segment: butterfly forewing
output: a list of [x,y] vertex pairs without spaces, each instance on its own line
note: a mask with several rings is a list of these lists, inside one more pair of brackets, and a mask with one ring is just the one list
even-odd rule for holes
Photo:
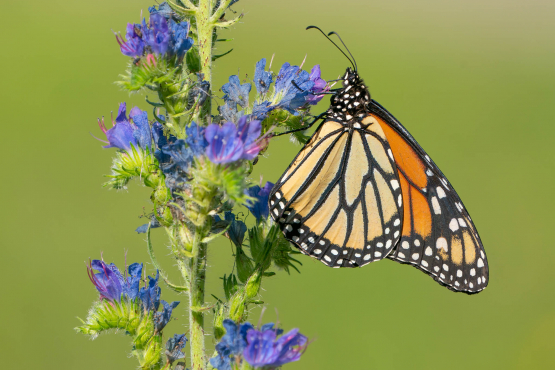
[[399,179],[403,194],[404,206],[402,237],[400,242],[388,257],[399,262],[411,264],[433,277],[436,281],[452,290],[473,293],[483,290],[489,282],[489,273],[487,259],[480,238],[470,217],[458,195],[437,166],[403,126],[388,111],[373,100],[369,108],[382,127],[391,147],[398,170]]
[[270,199],[271,215],[280,226],[286,237],[298,246],[303,253],[311,255],[331,267],[351,267],[360,266],[387,256],[399,239],[401,231],[402,198],[395,165],[392,154],[382,129],[376,120],[366,120],[350,125],[328,120],[321,125],[274,187]]

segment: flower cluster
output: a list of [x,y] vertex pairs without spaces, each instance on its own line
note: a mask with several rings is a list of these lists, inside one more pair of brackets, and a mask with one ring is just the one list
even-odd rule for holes
[[[310,105],[316,105],[323,97],[322,93],[329,90],[326,81],[321,78],[320,65],[315,65],[310,73],[303,70],[298,66],[292,66],[287,62],[283,64],[275,79],[273,94],[268,92],[274,80],[273,73],[265,70],[267,60],[264,58],[256,63],[254,81],[257,93],[257,97],[251,111],[251,119],[264,120],[272,110],[283,109],[294,114]],[[251,83],[241,84],[238,75],[231,75],[228,82],[222,86],[225,104],[219,107],[220,114],[227,120],[235,122],[246,112],[238,111],[237,105],[244,109],[249,108],[249,94],[251,90]]]
[[[270,323],[258,328],[246,322],[252,305],[259,305],[262,281],[276,274],[273,270],[297,269],[300,262],[293,258],[298,252],[284,236],[279,226],[269,216],[268,200],[274,183],[249,184],[253,169],[278,129],[281,134],[291,132],[298,141],[305,142],[308,137],[303,133],[312,119],[310,109],[330,90],[327,82],[322,79],[319,65],[315,65],[310,72],[286,62],[276,74],[266,64],[266,58],[257,62],[252,81],[243,81],[235,74],[221,88],[224,104],[218,107],[219,114],[212,116],[213,98],[211,62],[227,54],[212,55],[216,43],[229,41],[220,37],[219,32],[237,22],[242,15],[230,20],[229,7],[238,1],[189,0],[164,3],[149,8],[149,15],[138,23],[128,23],[125,35],[115,34],[121,53],[129,57],[126,71],[116,83],[128,92],[152,91],[156,99],[145,101],[154,108],[152,113],[121,103],[110,128],[105,125],[104,118],[98,120],[104,148],[116,148],[107,186],[121,190],[133,179],[138,179],[151,190],[152,209],[142,212],[149,222],[135,231],[147,234],[147,249],[157,274],[143,278],[143,264],[134,263],[122,270],[101,260],[92,260],[87,268],[89,277],[100,295],[77,330],[93,338],[104,332],[122,330],[132,338],[132,352],[142,369],[185,369],[184,352],[188,339],[184,334],[167,335],[166,327],[179,303],[161,300],[160,276],[172,291],[189,294],[189,333],[192,369],[206,368],[204,315],[212,308],[214,315],[213,330],[217,355],[209,361],[215,369],[275,369],[299,359],[309,343],[297,328],[285,333]],[[223,234],[231,240],[235,262],[232,272],[223,276],[224,296],[213,304],[205,300],[206,258],[208,243]],[[170,242],[172,258],[177,262],[183,283],[177,283],[159,267],[151,239],[151,228],[165,227]],[[234,206],[245,206],[256,220],[249,228]]]
[[193,39],[189,37],[190,23],[186,21],[176,21],[172,16],[173,13],[167,3],[162,3],[157,10],[154,6],[149,8],[150,15],[148,25],[145,19],[139,24],[129,23],[127,26],[125,40],[120,34],[116,34],[116,39],[123,54],[130,57],[137,58],[147,56],[147,61],[152,60],[152,55],[164,55],[181,59],[185,54],[193,45]]
[[213,367],[219,370],[230,370],[240,365],[242,361],[245,361],[256,369],[274,369],[291,362],[298,361],[308,345],[308,340],[304,335],[300,334],[298,329],[294,329],[283,335],[283,330],[275,328],[273,323],[263,325],[259,330],[255,329],[253,325],[249,323],[238,325],[231,320],[227,319],[222,322],[227,332],[216,346],[217,356],[212,358],[210,362]]
[[[127,271],[130,276],[124,277],[115,264],[107,264],[101,260],[92,260],[87,268],[89,277],[91,281],[100,294],[100,298],[109,302],[134,301],[137,297],[145,315],[153,312],[154,324],[156,332],[161,332],[171,318],[172,311],[180,302],[175,301],[170,304],[163,300],[160,300],[161,289],[158,285],[159,277],[158,271],[155,278],[148,276],[149,283],[140,289],[140,284],[143,265],[138,263],[134,263],[129,266]],[[158,311],[161,302],[163,307],[162,311]]]

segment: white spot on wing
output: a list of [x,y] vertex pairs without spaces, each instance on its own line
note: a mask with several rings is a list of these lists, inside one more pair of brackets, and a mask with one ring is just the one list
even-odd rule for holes
[[394,190],[396,190],[399,186],[399,184],[397,180],[391,180],[390,182],[393,189]]
[[436,189],[438,196],[440,199],[446,197],[446,195],[443,189],[444,188],[438,187]]
[[449,224],[449,228],[454,232],[458,230],[459,229],[459,225],[457,219],[453,218],[450,222]]
[[441,214],[441,208],[438,200],[437,197],[433,196],[432,199],[432,206],[435,214]]
[[448,245],[447,240],[443,237],[441,237],[437,239],[436,244],[436,248],[439,249],[444,249],[445,252],[448,252]]
[[387,151],[389,156],[392,160],[394,159],[391,149],[387,149],[389,150]]

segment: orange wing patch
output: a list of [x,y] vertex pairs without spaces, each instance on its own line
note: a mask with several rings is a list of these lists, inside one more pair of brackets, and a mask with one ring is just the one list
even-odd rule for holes
[[403,200],[403,219],[402,238],[388,258],[404,263],[409,263],[430,275],[437,281],[452,290],[473,293],[480,291],[486,286],[489,278],[486,257],[477,233],[457,194],[429,157],[401,125],[380,107],[377,111],[380,115],[370,115],[381,126],[390,146],[397,169]]

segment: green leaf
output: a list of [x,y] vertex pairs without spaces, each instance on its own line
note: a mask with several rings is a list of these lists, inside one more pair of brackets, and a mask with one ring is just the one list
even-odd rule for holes
[[230,49],[230,50],[222,54],[217,55],[213,55],[212,57],[212,61],[214,61],[232,52],[233,50],[234,49]]
[[165,272],[161,268],[154,254],[152,245],[150,235],[151,228],[150,223],[147,232],[147,250],[153,264],[155,268],[159,271],[160,275],[163,279],[167,286],[177,292],[188,291],[188,287],[178,286],[170,282]]
[[192,47],[186,54],[185,58],[187,67],[191,72],[196,73],[200,72],[201,70],[201,62],[198,50],[196,47]]

